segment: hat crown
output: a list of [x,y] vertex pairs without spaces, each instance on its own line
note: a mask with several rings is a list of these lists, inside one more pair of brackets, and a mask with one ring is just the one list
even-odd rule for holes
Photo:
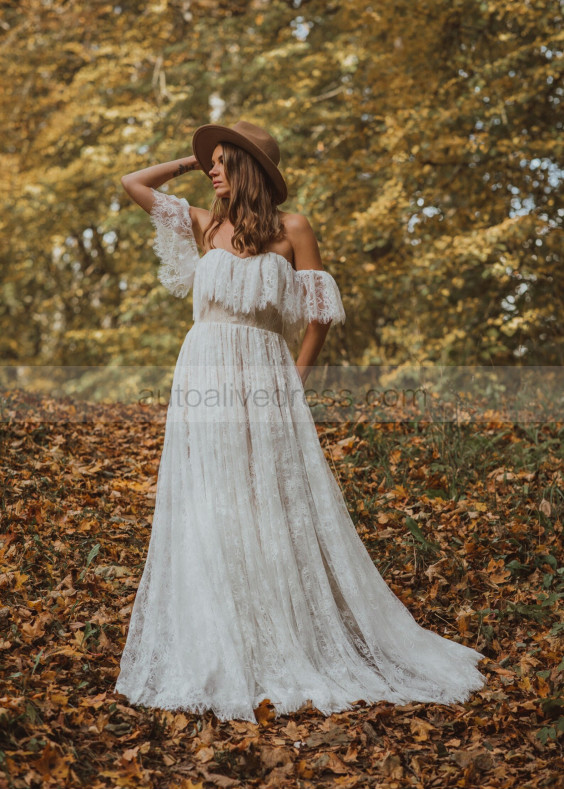
[[229,127],[234,131],[240,134],[248,139],[258,147],[277,165],[280,163],[280,149],[275,139],[264,129],[254,124],[242,120]]

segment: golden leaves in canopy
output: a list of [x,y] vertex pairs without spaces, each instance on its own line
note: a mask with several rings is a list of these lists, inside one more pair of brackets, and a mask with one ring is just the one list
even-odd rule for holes
[[[291,196],[282,209],[306,213],[318,235],[325,265],[339,283],[348,315],[346,324],[330,332],[320,361],[449,361],[562,364],[564,269],[562,262],[562,77],[563,23],[553,2],[508,0],[498,3],[364,0],[345,3],[231,2],[208,1],[96,4],[86,9],[79,0],[6,4],[1,48],[3,136],[0,158],[3,291],[0,342],[4,362],[65,364],[82,362],[173,363],[191,315],[189,302],[170,301],[157,281],[148,217],[123,193],[119,176],[153,163],[191,154],[190,137],[196,127],[213,119],[228,125],[243,117],[264,125],[278,137]],[[213,199],[208,179],[194,172],[171,183],[168,189],[205,208]],[[211,95],[223,100],[223,114],[212,118]],[[483,331],[484,326],[496,327],[497,337]]]

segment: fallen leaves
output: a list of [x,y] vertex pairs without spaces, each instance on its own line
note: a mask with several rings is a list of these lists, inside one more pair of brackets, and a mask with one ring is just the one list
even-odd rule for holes
[[30,763],[31,767],[40,774],[42,780],[51,784],[56,783],[61,787],[65,786],[69,780],[70,768],[74,760],[70,755],[63,754],[62,749],[56,744],[48,740],[43,749],[39,758]]
[[496,585],[506,583],[511,577],[511,571],[505,568],[505,564],[502,558],[497,560],[491,559],[486,569],[486,574],[487,572],[489,582]]
[[258,707],[253,710],[258,723],[262,726],[266,726],[275,719],[276,715],[275,708],[269,699],[265,699],[260,702]]
[[430,734],[437,729],[428,721],[414,717],[410,723],[410,727],[411,731],[414,735],[414,741],[421,742],[429,740]]
[[[18,420],[5,428],[18,444],[16,453],[3,459],[6,525],[0,537],[0,653],[3,670],[0,728],[0,781],[9,786],[76,787],[329,787],[511,785],[552,786],[558,752],[559,691],[562,687],[559,559],[562,555],[559,522],[534,522],[541,487],[559,479],[557,468],[526,482],[532,487],[524,502],[512,500],[516,486],[506,486],[508,500],[488,500],[487,482],[477,483],[458,501],[418,494],[427,484],[425,461],[406,463],[406,446],[394,458],[403,483],[383,486],[368,440],[342,441],[342,481],[352,513],[362,486],[362,516],[368,548],[387,580],[407,599],[412,614],[423,626],[483,651],[487,686],[461,705],[354,703],[354,709],[324,717],[309,701],[290,716],[276,716],[276,706],[265,696],[254,711],[258,722],[219,722],[210,710],[201,716],[184,711],[152,710],[133,705],[113,691],[131,609],[147,549],[153,505],[145,493],[154,483],[154,462],[165,426],[158,416],[137,429],[134,450],[128,420],[111,431],[73,424],[72,441],[54,421],[37,428]],[[13,470],[47,464],[57,435],[57,469],[40,491],[26,485],[24,495],[9,486]],[[391,445],[402,440],[405,428],[387,425],[384,434]],[[122,497],[113,498],[114,481],[107,476],[115,466]],[[341,425],[329,435],[335,443],[351,428]],[[68,477],[69,465],[88,472]],[[406,515],[413,519],[418,529],[406,528]],[[350,467],[351,453],[365,453]]]

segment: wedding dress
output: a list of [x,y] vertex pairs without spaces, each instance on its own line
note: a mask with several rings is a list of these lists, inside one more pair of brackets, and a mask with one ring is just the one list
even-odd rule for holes
[[[199,713],[211,709],[220,720],[239,719],[256,722],[254,710],[265,697],[274,704],[277,716],[297,710],[308,701],[324,715],[353,708],[354,701],[433,702],[446,704],[464,701],[487,680],[476,667],[483,654],[421,627],[381,577],[355,529],[339,487],[324,456],[289,345],[310,320],[344,322],[345,314],[336,282],[327,271],[297,270],[281,255],[273,251],[244,258],[224,249],[213,249],[199,257],[186,200],[155,190],[151,217],[156,233],[155,250],[160,259],[158,278],[173,295],[184,298],[193,289],[193,324],[181,347],[173,379],[159,469],[151,537],[146,562],[133,607],[116,689],[134,704]],[[293,397],[270,397],[276,391]]]

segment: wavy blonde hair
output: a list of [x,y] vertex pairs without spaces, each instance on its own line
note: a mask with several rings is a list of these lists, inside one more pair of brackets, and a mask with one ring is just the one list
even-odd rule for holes
[[252,155],[238,146],[223,141],[224,170],[230,186],[230,197],[215,197],[210,208],[210,221],[204,230],[203,237],[204,248],[208,236],[210,247],[214,247],[213,240],[222,222],[227,219],[233,226],[234,232],[231,240],[234,249],[241,253],[247,250],[253,255],[265,252],[270,242],[282,240],[286,235],[281,219],[281,214],[276,205],[273,184],[263,167]]

